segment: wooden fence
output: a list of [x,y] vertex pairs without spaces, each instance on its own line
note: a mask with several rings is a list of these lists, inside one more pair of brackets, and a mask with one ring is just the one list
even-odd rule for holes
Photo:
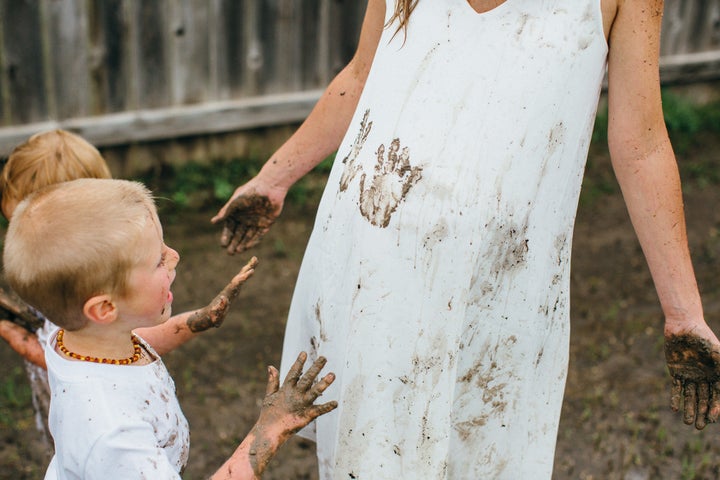
[[[299,122],[308,114],[323,88],[354,51],[366,0],[0,0],[0,157],[34,132],[59,127],[76,131],[100,147],[240,130]],[[662,41],[662,70],[664,82],[716,79],[720,76],[720,0],[666,0],[664,34]]]

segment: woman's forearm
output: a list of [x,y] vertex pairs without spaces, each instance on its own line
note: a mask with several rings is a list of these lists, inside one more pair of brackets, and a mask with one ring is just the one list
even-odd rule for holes
[[653,278],[661,305],[667,321],[673,329],[683,329],[703,320],[701,301],[689,252],[680,180],[674,155],[669,140],[661,138],[656,146],[636,158],[623,158],[621,154],[613,163],[633,225],[644,253]]
[[331,154],[337,150],[348,128],[364,84],[364,76],[355,72],[349,64],[329,85],[307,118],[294,134],[273,154],[263,167],[258,177],[271,187],[287,190],[298,180]]

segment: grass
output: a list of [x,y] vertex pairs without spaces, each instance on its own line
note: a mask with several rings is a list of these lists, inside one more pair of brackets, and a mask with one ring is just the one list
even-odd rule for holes
[[20,367],[14,367],[10,371],[6,371],[0,382],[0,428],[4,428],[15,429],[19,427],[18,422],[20,420],[17,414],[18,411],[27,409],[31,404],[31,394],[29,385],[26,378],[25,371]]

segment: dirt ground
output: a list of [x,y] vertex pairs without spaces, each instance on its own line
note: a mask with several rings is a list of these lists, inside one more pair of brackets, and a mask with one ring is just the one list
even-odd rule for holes
[[[712,425],[698,433],[669,410],[669,381],[662,355],[662,317],[647,268],[610,172],[605,152],[593,152],[579,211],[573,249],[571,362],[555,460],[555,479],[720,479],[720,426]],[[219,229],[209,224],[213,210],[164,217],[166,242],[180,252],[181,258],[174,290],[176,312],[200,306],[211,299],[252,254],[261,259],[254,278],[246,285],[223,327],[202,335],[164,358],[176,382],[179,398],[191,426],[191,453],[185,479],[200,479],[216,469],[231,452],[255,420],[264,390],[266,365],[279,363],[284,323],[297,271],[313,220],[315,203],[300,207],[289,204],[275,227],[259,246],[248,254],[229,258],[218,246]],[[0,344],[0,362],[4,367],[0,385],[0,418],[0,479],[41,479],[47,462],[37,442],[20,360]],[[720,255],[720,188],[686,181],[685,192],[690,241],[708,319],[716,332],[720,332],[720,281],[717,276]],[[281,450],[263,478],[270,479],[317,479],[314,444],[295,438]],[[691,154],[713,156],[714,168],[720,168],[717,148]],[[332,398],[332,388],[325,397]]]

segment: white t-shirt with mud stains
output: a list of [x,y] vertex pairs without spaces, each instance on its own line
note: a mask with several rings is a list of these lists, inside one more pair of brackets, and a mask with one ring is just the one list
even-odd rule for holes
[[66,360],[55,351],[56,331],[49,337],[45,352],[52,398],[50,407],[49,426],[55,445],[55,452],[45,476],[45,480],[66,479],[91,479],[106,480],[111,478],[164,480],[178,478],[187,461],[189,449],[189,427],[176,398],[174,382],[160,358],[149,365],[135,366],[107,365]]

